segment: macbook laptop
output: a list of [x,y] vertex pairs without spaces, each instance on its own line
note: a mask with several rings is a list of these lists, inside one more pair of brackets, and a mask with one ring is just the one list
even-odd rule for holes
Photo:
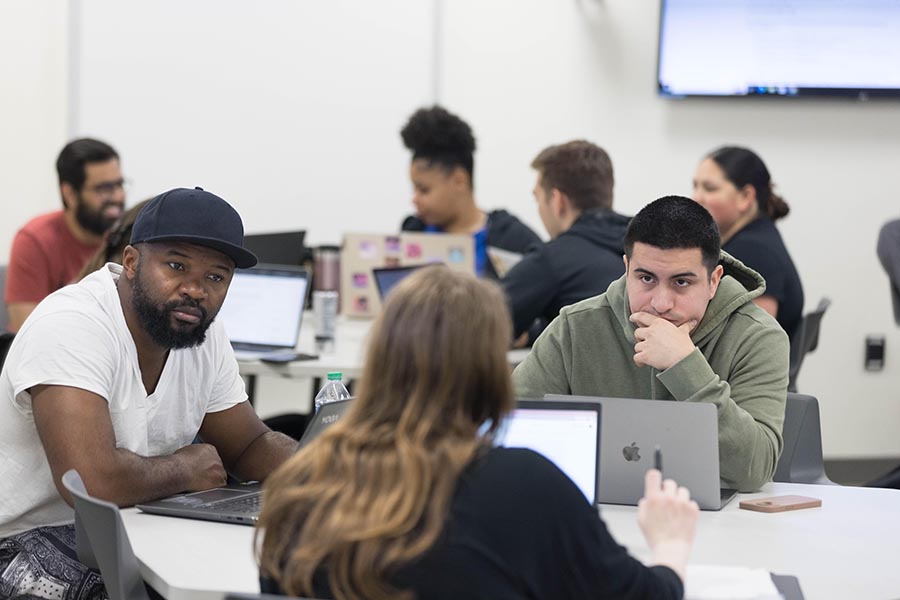
[[577,486],[592,505],[597,503],[597,476],[600,457],[601,405],[594,403],[547,400],[527,400],[521,399],[500,427],[495,441],[498,446],[528,448],[546,457],[564,472]]
[[[253,526],[257,523],[261,506],[261,485],[256,481],[203,491],[181,494],[137,505],[138,510],[152,514],[238,524]],[[313,417],[299,443],[301,448],[317,437],[323,430],[341,418],[349,407],[351,399],[324,404]]]
[[412,232],[383,234],[363,233],[344,233],[340,258],[340,286],[341,314],[351,317],[375,317],[381,310],[381,298],[372,269],[386,267],[402,267],[441,263],[448,265],[452,269],[475,273],[475,252],[473,236],[468,234],[455,234]]
[[388,293],[402,280],[413,272],[427,265],[415,265],[413,266],[373,268],[372,272],[380,298],[383,302]]
[[261,263],[301,266],[307,257],[307,251],[304,245],[305,231],[291,231],[270,233],[252,234],[245,235],[243,243],[244,247],[254,253]]
[[647,470],[653,467],[654,449],[659,446],[662,454],[663,475],[688,488],[702,510],[719,510],[736,494],[736,490],[724,489],[720,485],[718,439],[718,427],[716,406],[710,403],[559,395],[547,395],[545,400],[584,402],[602,405],[603,419],[598,477],[598,503],[636,505],[644,490],[644,476]]
[[287,265],[272,265],[262,264],[247,270],[236,270],[222,307],[217,318],[221,320],[239,360],[254,360],[269,353],[293,350],[298,343],[302,316],[308,289],[308,272],[301,268]]

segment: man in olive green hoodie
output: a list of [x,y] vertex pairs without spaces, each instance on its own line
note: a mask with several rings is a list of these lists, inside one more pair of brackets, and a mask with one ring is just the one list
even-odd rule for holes
[[688,198],[670,196],[653,201],[634,217],[625,235],[625,276],[612,283],[605,293],[564,308],[536,342],[529,356],[516,368],[513,377],[518,396],[537,397],[550,393],[714,403],[718,411],[720,475],[726,485],[744,491],[756,490],[772,478],[783,444],[781,436],[788,379],[789,339],[774,319],[751,301],[766,290],[762,276],[721,250],[718,230],[708,211]]

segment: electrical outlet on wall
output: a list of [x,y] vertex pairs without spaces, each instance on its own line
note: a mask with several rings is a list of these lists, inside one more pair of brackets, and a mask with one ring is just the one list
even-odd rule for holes
[[882,370],[884,366],[885,338],[883,335],[868,335],[865,340],[865,345],[864,366],[867,371],[878,371]]

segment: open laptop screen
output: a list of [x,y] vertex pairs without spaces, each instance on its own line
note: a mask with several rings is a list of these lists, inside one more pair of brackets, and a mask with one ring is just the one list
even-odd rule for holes
[[218,318],[222,320],[228,337],[236,347],[264,346],[294,348],[298,340],[300,324],[307,293],[308,275],[305,270],[283,266],[262,265],[246,270],[236,270]]
[[248,234],[244,236],[243,246],[255,254],[261,263],[294,265],[298,266],[302,264],[305,252],[304,244],[305,230],[272,233]]
[[542,401],[519,401],[517,408],[512,411],[500,429],[497,445],[528,448],[543,455],[563,471],[577,486],[591,503],[595,503],[596,498],[599,451],[600,413],[598,405],[586,410],[582,407]]
[[374,268],[372,270],[379,296],[383,301],[390,291],[402,280],[416,270],[428,265],[415,265],[413,266]]

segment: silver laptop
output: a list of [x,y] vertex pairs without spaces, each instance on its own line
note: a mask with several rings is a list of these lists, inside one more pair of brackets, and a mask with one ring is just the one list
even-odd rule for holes
[[221,319],[238,359],[250,360],[262,357],[269,353],[293,350],[298,343],[303,312],[308,291],[308,272],[302,268],[285,265],[270,265],[262,264],[247,270],[236,270],[222,307],[217,318]]
[[352,398],[349,399],[329,402],[323,405],[316,414],[312,417],[303,434],[300,440],[300,447],[305,446],[317,437],[328,427],[342,418],[351,405]]
[[718,427],[716,407],[710,403],[579,396],[547,395],[544,400],[585,402],[602,405],[603,418],[598,476],[598,503],[636,505],[644,490],[644,476],[647,470],[653,467],[654,448],[661,447],[664,477],[673,479],[680,485],[687,487],[702,510],[719,510],[736,494],[735,490],[723,489],[720,482],[718,440]]
[[[246,525],[253,526],[257,523],[261,506],[261,485],[257,481],[244,484],[236,484],[204,491],[181,494],[137,505],[138,510],[152,514]],[[325,404],[312,418],[299,443],[300,448],[304,447],[326,428],[341,418],[349,407],[351,400],[344,400]]]
[[596,403],[542,400],[529,400],[519,399],[515,408],[504,421],[499,430],[495,442],[498,446],[528,448],[546,457],[564,472],[577,486],[592,505],[597,502],[597,483],[598,463],[600,456],[601,406]]

